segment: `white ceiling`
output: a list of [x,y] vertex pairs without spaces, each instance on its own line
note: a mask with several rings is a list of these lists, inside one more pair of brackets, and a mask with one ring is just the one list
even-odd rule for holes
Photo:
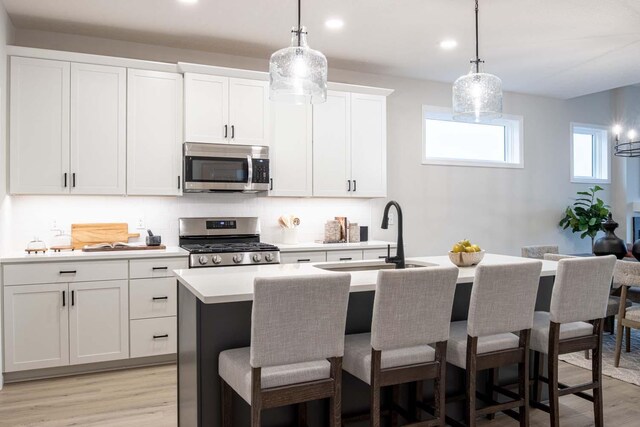
[[[622,86],[640,83],[640,0],[480,0],[480,22],[481,56],[486,62],[485,70],[502,77],[505,90],[569,98]],[[186,4],[173,0],[2,0],[15,27],[73,33],[267,58],[271,52],[288,44],[290,28],[296,24],[296,0],[200,0],[195,4]],[[327,55],[331,67],[450,82],[468,71],[468,62],[474,55],[473,0],[302,0],[303,24],[309,28],[309,44]],[[329,17],[341,17],[346,23],[340,31],[326,29],[323,22]],[[459,44],[453,51],[440,50],[439,43],[443,38],[455,38]]]

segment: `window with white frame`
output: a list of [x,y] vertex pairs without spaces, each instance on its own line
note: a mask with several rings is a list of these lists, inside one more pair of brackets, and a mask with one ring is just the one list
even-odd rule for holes
[[571,123],[571,181],[582,183],[610,183],[610,167],[609,136],[608,129],[603,126],[592,125],[575,123]]
[[458,121],[453,120],[451,109],[437,107],[423,106],[423,164],[432,164],[462,166],[498,167],[520,168],[524,167],[523,152],[523,118],[519,116],[505,115],[499,119],[479,123]]

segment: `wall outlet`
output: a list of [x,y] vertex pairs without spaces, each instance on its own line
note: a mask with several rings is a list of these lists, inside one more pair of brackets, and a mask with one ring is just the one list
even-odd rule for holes
[[140,217],[137,221],[136,229],[142,230],[140,229],[146,229],[145,221],[144,218]]
[[395,225],[395,214],[394,212],[390,212],[388,218],[388,224],[391,225]]
[[58,224],[56,219],[52,219],[54,220],[51,220],[49,229],[52,231],[54,230],[58,230],[59,229]]

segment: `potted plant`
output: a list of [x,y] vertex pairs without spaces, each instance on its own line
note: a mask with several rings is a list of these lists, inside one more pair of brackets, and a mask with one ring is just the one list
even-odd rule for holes
[[596,193],[604,189],[596,184],[594,187],[590,187],[587,191],[581,191],[577,192],[578,197],[575,201],[573,205],[566,208],[565,213],[559,224],[564,229],[571,227],[572,232],[576,233],[580,233],[580,238],[583,239],[588,236],[591,238],[591,247],[593,248],[595,237],[599,231],[603,230],[602,223],[608,218],[610,206],[605,204],[601,199],[596,196]]

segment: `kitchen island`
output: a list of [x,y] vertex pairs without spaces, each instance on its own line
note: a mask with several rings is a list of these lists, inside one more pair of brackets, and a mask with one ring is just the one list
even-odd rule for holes
[[[175,270],[178,281],[178,421],[180,427],[203,426],[220,426],[220,382],[218,376],[218,354],[224,350],[248,346],[250,342],[251,310],[253,295],[253,282],[256,277],[301,276],[316,274],[334,274],[333,271],[350,271],[351,285],[346,327],[346,334],[369,332],[370,328],[375,287],[380,261],[345,262],[337,263],[263,265],[209,269]],[[369,387],[344,372],[343,379],[343,413],[350,413],[368,409]],[[475,274],[475,267],[460,268],[451,320],[466,320],[472,282]],[[548,310],[557,263],[552,261],[543,261],[536,310]],[[293,425],[295,414],[294,408],[284,407],[263,412],[263,426]],[[448,256],[406,258],[407,266],[451,266]],[[463,391],[464,377],[462,371],[449,365],[447,373],[447,392]],[[238,397],[234,399],[234,418],[238,426],[249,425],[250,411],[247,403]],[[325,425],[325,402],[313,402],[309,404],[309,426]],[[482,264],[500,264],[522,262],[523,258],[491,254],[486,254]],[[447,409],[455,416],[460,415],[460,409],[453,405]]]

